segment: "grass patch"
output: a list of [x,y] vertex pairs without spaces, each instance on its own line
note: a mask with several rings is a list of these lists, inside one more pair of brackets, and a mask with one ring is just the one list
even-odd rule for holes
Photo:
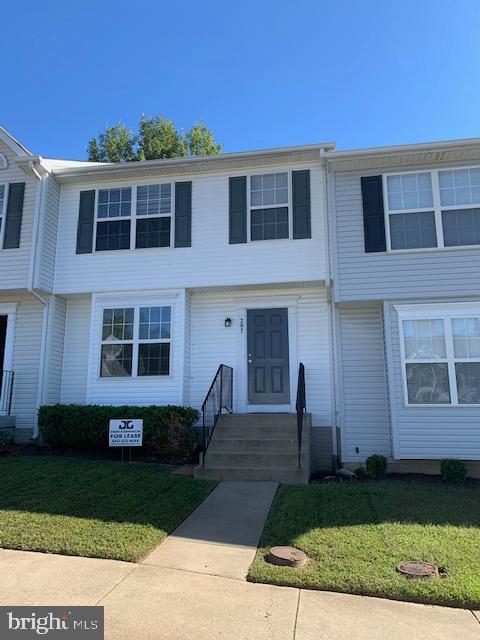
[[195,480],[189,477],[172,475],[153,464],[122,464],[116,462],[22,456],[0,459],[0,547],[25,550],[133,561],[141,560],[204,500],[215,486],[216,482]]
[[[480,491],[473,487],[430,486],[414,483],[375,482],[363,484],[349,484],[313,485],[304,487],[282,486],[277,493],[261,541],[261,546],[250,569],[249,580],[258,582],[366,595],[451,606],[479,608],[480,601]],[[313,560],[305,569],[295,569],[272,566],[264,559],[271,547],[276,545],[292,545],[304,551]],[[405,559],[428,561],[444,569],[447,577],[432,581],[412,580],[399,575],[394,568]]]

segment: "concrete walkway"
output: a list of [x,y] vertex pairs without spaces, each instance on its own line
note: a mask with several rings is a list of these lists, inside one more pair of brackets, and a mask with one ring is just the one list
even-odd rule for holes
[[254,558],[263,529],[278,485],[273,482],[224,481],[220,483],[208,497],[171,535],[148,556],[142,564],[159,566],[230,578],[246,579],[249,567]]
[[107,640],[221,640],[368,640],[465,640],[480,640],[480,612],[390,601],[381,599],[247,583],[245,579],[250,564],[253,559],[276,488],[276,483],[222,482],[173,534],[140,564],[105,560],[6,550],[0,550],[0,605],[104,605]]

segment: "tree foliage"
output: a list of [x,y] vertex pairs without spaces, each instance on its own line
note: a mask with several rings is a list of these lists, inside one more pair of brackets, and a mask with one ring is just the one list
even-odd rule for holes
[[156,116],[150,116],[142,115],[139,124],[138,135],[121,123],[107,127],[95,137],[90,140],[88,146],[88,157],[89,161],[106,162],[123,162],[218,154],[222,151],[222,146],[215,141],[214,135],[203,121],[196,122],[187,132],[178,131],[174,122],[160,115]]

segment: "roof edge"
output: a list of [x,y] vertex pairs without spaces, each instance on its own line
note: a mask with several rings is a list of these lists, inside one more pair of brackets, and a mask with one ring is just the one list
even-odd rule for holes
[[285,156],[306,152],[318,151],[320,158],[320,152],[335,149],[335,142],[322,143],[288,147],[284,147],[218,154],[202,156],[149,160],[121,163],[100,163],[88,166],[80,167],[56,168],[52,172],[58,179],[79,176],[86,174],[103,176],[136,170],[140,173],[151,169],[178,168],[201,166],[208,170],[208,167],[229,163],[236,160],[245,160],[264,157]]
[[6,144],[10,149],[20,156],[32,156],[32,153],[20,142],[10,133],[4,128],[0,126],[0,140]]

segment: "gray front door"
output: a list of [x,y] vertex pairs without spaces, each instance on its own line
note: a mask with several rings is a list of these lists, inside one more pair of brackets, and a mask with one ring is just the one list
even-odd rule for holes
[[288,309],[254,309],[247,312],[248,381],[248,398],[250,404],[286,404],[290,402],[289,375]]

